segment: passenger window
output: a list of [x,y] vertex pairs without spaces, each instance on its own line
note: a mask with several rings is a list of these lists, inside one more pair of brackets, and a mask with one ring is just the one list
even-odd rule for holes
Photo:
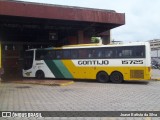
[[133,58],[134,57],[133,54],[133,49],[130,47],[131,48],[127,47],[121,47],[116,49],[118,59],[119,58]]
[[144,47],[140,46],[137,46],[135,49],[135,57],[140,58],[144,58],[145,56],[145,45]]
[[89,59],[93,58],[92,59],[95,58],[96,58],[96,50],[94,49],[88,49],[88,58],[91,58]]
[[46,55],[47,55],[47,51],[45,50],[36,50],[36,60],[44,60]]
[[103,49],[96,49],[94,52],[94,58],[102,58],[103,56]]
[[61,50],[57,50],[56,53],[56,59],[61,59],[63,54],[62,55],[62,51]]
[[63,53],[63,58],[66,59],[70,59],[70,50],[64,50]]
[[112,58],[113,55],[113,51],[111,50],[105,50],[105,52],[104,57],[107,58]]
[[88,58],[88,56],[87,49],[79,49],[79,57],[80,59],[84,59]]
[[129,58],[133,56],[132,54],[132,50],[126,49],[127,50],[122,50],[122,54],[121,52],[122,56],[123,57],[129,57]]
[[78,57],[78,51],[75,49],[71,49],[71,59],[77,59]]
[[55,51],[51,50],[49,50],[46,55],[45,58],[47,60],[51,60],[55,58]]

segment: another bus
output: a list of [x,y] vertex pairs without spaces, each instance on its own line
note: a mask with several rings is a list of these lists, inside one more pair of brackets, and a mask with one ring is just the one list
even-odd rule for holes
[[148,42],[134,42],[136,43],[118,44],[109,45],[87,44],[73,45],[65,46],[57,48],[31,49],[25,52],[24,62],[23,77],[35,77],[39,79],[46,78],[69,79],[83,79],[96,80],[103,83],[106,82],[120,83],[126,80],[150,80],[151,74],[151,66],[150,45]]

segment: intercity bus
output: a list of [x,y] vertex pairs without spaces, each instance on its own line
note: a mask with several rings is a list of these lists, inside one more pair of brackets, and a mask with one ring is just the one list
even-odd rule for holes
[[39,79],[45,78],[68,79],[79,79],[96,80],[103,83],[110,81],[114,83],[120,83],[127,80],[150,80],[151,74],[151,65],[150,46],[148,42],[134,42],[136,43],[116,44],[105,45],[93,44],[87,44],[71,45],[60,47],[47,48],[39,49],[34,49],[26,50],[24,58],[24,62],[23,77],[35,77]]

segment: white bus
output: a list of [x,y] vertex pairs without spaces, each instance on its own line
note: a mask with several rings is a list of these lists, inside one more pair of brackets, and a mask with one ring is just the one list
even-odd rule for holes
[[108,82],[110,81],[116,83],[120,83],[126,80],[150,80],[151,74],[151,65],[150,46],[148,42],[134,42],[136,43],[118,44],[109,45],[87,44],[73,45],[65,46],[57,48],[32,49],[25,51],[23,77],[50,78],[67,79],[82,79],[97,80],[100,82]]

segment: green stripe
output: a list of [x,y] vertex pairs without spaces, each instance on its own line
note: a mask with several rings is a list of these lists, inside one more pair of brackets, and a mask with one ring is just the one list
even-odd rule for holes
[[65,78],[73,78],[73,76],[72,75],[63,63],[62,61],[58,60],[54,60],[54,62],[57,67],[58,69],[59,67],[59,69]]
[[64,78],[63,74],[61,72],[52,60],[45,60],[45,62],[49,68],[56,78]]
[[49,68],[56,78],[73,78],[73,76],[72,75],[63,63],[62,61],[58,60],[52,60],[54,61],[50,60],[45,60],[45,62]]

